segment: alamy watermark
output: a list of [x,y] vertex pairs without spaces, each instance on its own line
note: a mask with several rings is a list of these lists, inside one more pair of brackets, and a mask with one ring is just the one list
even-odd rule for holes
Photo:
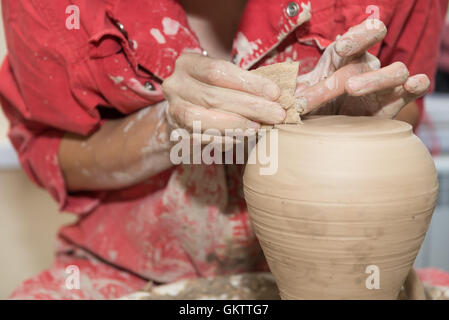
[[368,30],[377,29],[379,29],[381,25],[380,18],[380,9],[378,6],[374,5],[370,5],[366,7],[365,13],[371,15],[367,18],[366,22],[366,26]]
[[369,274],[369,275],[366,280],[365,283],[366,288],[370,290],[379,290],[380,288],[380,270],[378,266],[376,265],[370,265],[366,267],[365,273]]
[[78,6],[74,5],[70,5],[66,7],[66,9],[65,13],[69,15],[66,19],[66,27],[68,30],[72,30],[76,29],[76,30],[80,29],[80,10]]
[[193,121],[193,132],[191,133],[185,129],[179,128],[172,131],[170,137],[170,141],[175,142],[170,151],[170,160],[174,165],[185,164],[260,164],[260,175],[274,175],[278,169],[278,129],[272,129],[269,130],[263,129],[256,130],[252,129],[226,129],[224,135],[217,129],[208,129],[202,132],[201,121]]
[[67,275],[65,283],[65,286],[67,290],[75,290],[80,289],[80,271],[78,266],[74,265],[70,265],[66,267],[65,272]]

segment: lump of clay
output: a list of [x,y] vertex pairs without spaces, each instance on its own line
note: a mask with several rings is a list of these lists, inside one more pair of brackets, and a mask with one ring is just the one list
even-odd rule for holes
[[294,98],[294,94],[296,87],[296,80],[298,75],[299,63],[297,62],[284,62],[265,66],[264,66],[252,71],[253,72],[271,80],[279,86],[281,90],[281,94],[278,100],[282,107],[287,110],[287,115],[284,123],[290,124],[301,123],[300,112],[294,105],[295,100]]

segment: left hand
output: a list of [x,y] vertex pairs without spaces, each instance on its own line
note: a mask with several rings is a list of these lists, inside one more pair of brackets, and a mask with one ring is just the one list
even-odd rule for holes
[[380,69],[380,61],[367,50],[385,37],[387,30],[382,21],[370,19],[352,28],[328,47],[323,54],[314,70],[298,77],[295,95],[296,100],[295,107],[302,115],[335,114],[355,116],[376,116],[384,118],[394,118],[404,106],[416,99],[426,94],[430,86],[430,81],[426,75],[422,74],[415,75],[410,77],[407,67],[400,61]]

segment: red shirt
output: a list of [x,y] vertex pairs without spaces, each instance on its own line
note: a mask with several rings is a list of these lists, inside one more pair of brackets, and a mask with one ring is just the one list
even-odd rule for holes
[[[263,255],[249,223],[241,186],[241,172],[240,167],[217,165],[177,166],[130,188],[116,191],[68,193],[58,162],[58,145],[65,131],[87,135],[96,131],[105,117],[105,110],[116,110],[125,115],[162,100],[161,82],[173,72],[175,59],[186,49],[201,51],[201,44],[189,26],[183,8],[174,0],[153,1],[147,0],[67,0],[53,1],[3,0],[2,5],[9,53],[2,66],[0,77],[0,95],[2,107],[11,124],[9,136],[18,153],[23,169],[34,182],[47,189],[59,204],[61,210],[79,214],[79,222],[61,229],[60,236],[77,246],[86,249],[106,261],[146,278],[164,282],[187,277],[251,271],[264,265]],[[350,27],[367,19],[366,8],[376,2],[380,10],[380,18],[387,25],[389,32],[384,41],[370,50],[385,66],[395,61],[404,61],[412,74],[424,73],[433,79],[436,63],[439,33],[448,1],[438,0],[294,0],[299,6],[299,12],[291,17],[285,11],[290,0],[248,0],[233,46],[233,62],[246,69],[290,59],[300,61],[300,73],[308,72],[315,66],[324,48]],[[66,26],[66,7],[76,3],[80,12],[80,29],[69,30]]]

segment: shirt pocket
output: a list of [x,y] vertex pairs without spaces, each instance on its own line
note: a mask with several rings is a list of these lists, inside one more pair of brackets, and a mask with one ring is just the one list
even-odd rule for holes
[[[381,20],[388,28],[393,18],[394,12],[398,2],[397,0],[356,0],[358,1],[350,0],[336,0],[336,28],[339,32],[339,34],[343,34],[350,28],[355,25],[357,25],[369,18]],[[373,46],[370,50],[371,53],[377,56],[379,54],[381,47],[381,42]]]
[[369,18],[376,18],[381,20],[388,26],[393,16],[393,13],[397,4],[397,0],[378,0],[374,1],[370,0],[336,0],[336,11],[338,23],[342,23],[347,28],[360,23]]
[[320,50],[324,50],[329,44],[333,42],[336,36],[335,29],[336,21],[335,23],[336,4],[337,0],[330,0],[328,1],[316,1],[312,2],[312,15],[311,20],[296,30],[296,37],[299,43],[306,46],[311,46],[319,48]]
[[[361,23],[369,18],[379,18],[387,27],[392,20],[394,11],[397,4],[397,0],[332,0],[315,5],[312,2],[312,17],[310,22],[303,28],[299,28],[296,32],[297,39],[301,44],[315,46],[322,50],[335,40],[340,35],[342,35],[352,27]],[[376,44],[370,52],[374,54],[378,53],[380,49],[380,44]]]

